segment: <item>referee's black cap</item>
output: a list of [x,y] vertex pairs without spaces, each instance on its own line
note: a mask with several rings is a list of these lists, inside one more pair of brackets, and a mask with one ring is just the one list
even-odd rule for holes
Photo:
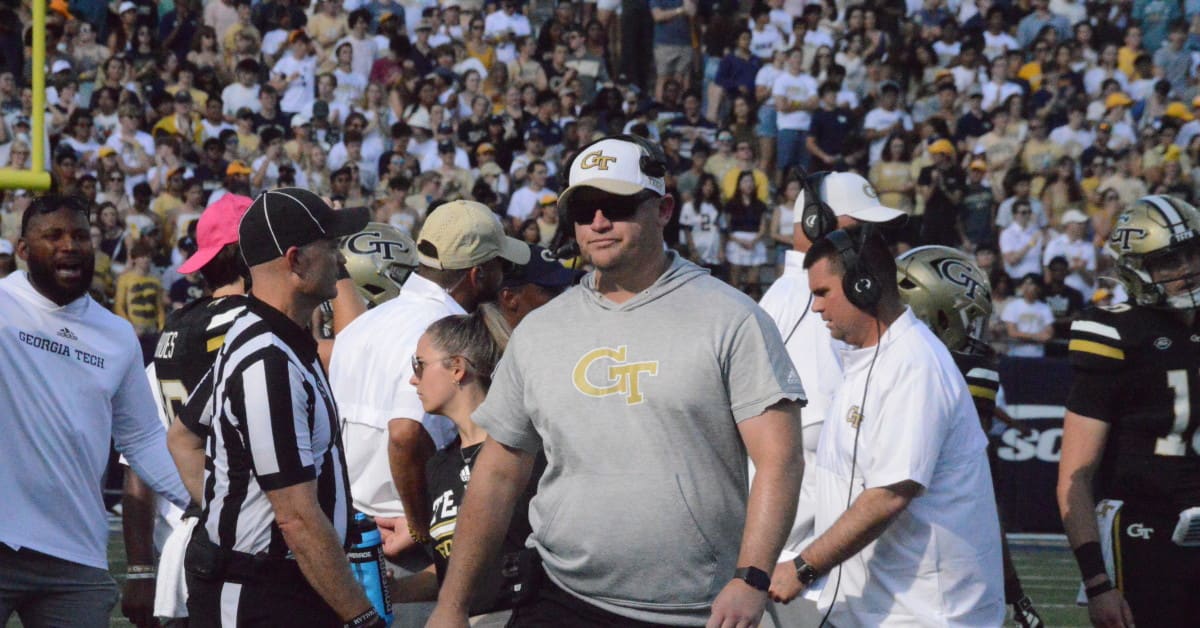
[[282,257],[289,247],[306,245],[324,239],[348,236],[361,231],[369,221],[369,208],[363,207],[335,210],[321,197],[306,189],[291,187],[269,190],[259,195],[250,206],[239,225],[239,245],[247,266],[251,267]]

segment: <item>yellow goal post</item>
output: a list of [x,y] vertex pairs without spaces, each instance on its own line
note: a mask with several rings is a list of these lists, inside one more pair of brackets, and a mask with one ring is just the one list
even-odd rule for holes
[[31,150],[31,168],[27,170],[11,168],[0,168],[0,189],[24,189],[32,191],[45,191],[51,188],[51,175],[45,169],[46,153],[45,100],[46,20],[47,0],[32,0],[32,57],[31,61],[32,99],[30,146]]

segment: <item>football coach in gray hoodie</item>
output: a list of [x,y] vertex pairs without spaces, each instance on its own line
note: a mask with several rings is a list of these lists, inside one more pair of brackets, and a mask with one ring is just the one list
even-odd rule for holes
[[[453,556],[430,626],[466,626],[473,585],[489,570],[539,451],[545,451],[547,466],[529,510],[532,533],[527,543],[541,560],[545,574],[536,592],[515,608],[512,625],[581,628],[618,625],[740,627],[757,625],[767,600],[769,576],[792,523],[803,469],[799,414],[805,395],[774,323],[752,300],[664,247],[663,230],[675,209],[675,199],[666,193],[661,151],[639,138],[608,138],[585,147],[573,161],[559,207],[571,224],[584,257],[595,269],[578,285],[529,315],[513,335],[487,397],[472,419],[488,432],[459,515]],[[757,471],[749,478],[747,454]]]

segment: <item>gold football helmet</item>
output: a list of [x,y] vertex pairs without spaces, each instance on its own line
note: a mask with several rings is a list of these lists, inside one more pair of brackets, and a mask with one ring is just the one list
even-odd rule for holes
[[972,344],[982,344],[982,334],[992,310],[990,282],[971,257],[963,252],[944,246],[925,246],[912,249],[897,258],[897,278],[900,297],[912,308],[915,315],[929,326],[936,336],[952,351],[967,351]]
[[[1185,201],[1166,195],[1152,195],[1141,198],[1118,215],[1108,241],[1108,247],[1117,257],[1117,271],[1131,298],[1139,305],[1163,307],[1186,310],[1200,308],[1200,211]],[[1186,282],[1183,288],[1175,294],[1168,294],[1167,285],[1181,280]],[[1154,280],[1152,270],[1170,278]]]
[[360,294],[374,307],[399,295],[402,286],[418,263],[415,243],[412,238],[393,226],[371,221],[363,230],[344,239],[341,245],[341,251],[346,260],[346,267]]

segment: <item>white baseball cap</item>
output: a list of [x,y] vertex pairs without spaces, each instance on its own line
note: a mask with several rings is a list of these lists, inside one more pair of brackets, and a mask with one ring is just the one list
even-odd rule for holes
[[71,65],[69,61],[63,59],[59,59],[54,61],[51,67],[51,73],[54,74],[63,71],[71,71]]
[[1060,223],[1064,225],[1075,223],[1085,223],[1089,221],[1089,219],[1086,214],[1077,209],[1072,208],[1064,212],[1060,219]]
[[[886,207],[880,204],[878,194],[872,184],[860,175],[850,172],[833,172],[822,177],[817,195],[839,216],[849,216],[862,222],[875,223],[886,223],[908,216],[904,211]],[[806,191],[802,190],[794,205],[793,223],[801,223]]]
[[7,255],[11,256],[14,252],[14,247],[11,241],[0,237],[0,255]]
[[666,194],[665,183],[663,177],[653,177],[642,171],[642,158],[648,155],[647,151],[636,143],[620,139],[610,138],[595,143],[588,147],[573,160],[569,173],[568,187],[559,198],[560,205],[567,202],[574,191],[582,187],[592,187],[614,195],[630,196],[648,189],[661,196]]
[[136,11],[137,7],[135,3],[127,0],[120,4],[118,10],[118,14],[122,14],[126,12],[131,10]]

